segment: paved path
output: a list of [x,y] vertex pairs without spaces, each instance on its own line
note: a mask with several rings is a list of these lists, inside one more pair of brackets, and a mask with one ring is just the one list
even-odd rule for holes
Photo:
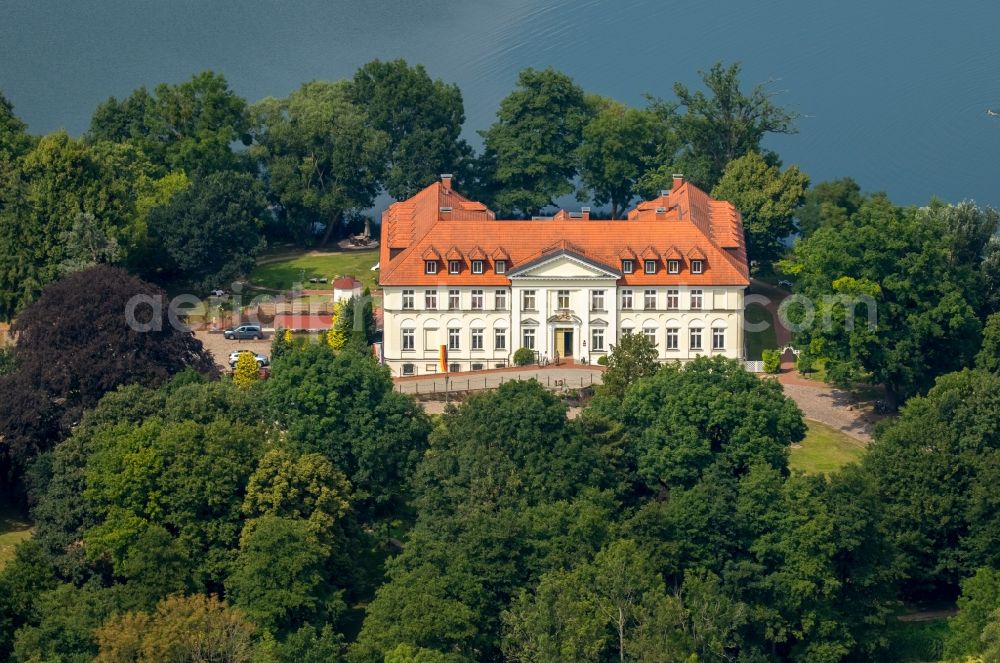
[[[787,366],[784,372],[777,377],[785,392],[802,410],[805,417],[827,425],[848,435],[866,444],[871,441],[871,428],[873,420],[853,399],[849,393],[819,382],[806,380]],[[491,389],[511,380],[535,378],[550,388],[578,388],[600,383],[602,372],[591,368],[579,367],[569,368],[547,367],[543,369],[508,370],[461,374],[454,374],[451,378],[451,391],[458,391]],[[432,393],[444,393],[444,376],[428,376],[414,379],[397,380],[395,388],[403,393],[420,395]],[[421,401],[428,413],[442,413],[444,406],[443,401]]]

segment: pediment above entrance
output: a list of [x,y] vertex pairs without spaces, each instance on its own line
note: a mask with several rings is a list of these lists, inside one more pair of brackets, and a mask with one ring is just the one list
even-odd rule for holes
[[574,252],[566,250],[561,250],[543,256],[510,271],[509,276],[512,280],[520,278],[569,280],[578,279],[598,279],[603,280],[620,278],[621,274],[618,270],[590,259]]

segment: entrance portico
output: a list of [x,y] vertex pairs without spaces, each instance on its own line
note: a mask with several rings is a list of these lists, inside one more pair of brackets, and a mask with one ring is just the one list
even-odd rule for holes
[[615,318],[615,291],[620,272],[589,259],[569,249],[561,248],[545,253],[539,258],[510,272],[512,299],[512,325],[516,330],[537,325],[537,334],[528,336],[536,341],[532,348],[551,360],[570,358],[589,361],[588,339],[591,335],[591,316],[599,315],[603,318]]

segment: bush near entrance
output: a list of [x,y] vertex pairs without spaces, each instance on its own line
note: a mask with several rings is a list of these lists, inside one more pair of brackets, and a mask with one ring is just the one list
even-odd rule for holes
[[762,352],[763,367],[765,372],[770,373],[778,373],[780,369],[781,355],[780,351],[775,349],[769,349]]
[[522,347],[515,352],[513,359],[516,366],[524,366],[534,363],[535,355],[534,351],[528,348]]

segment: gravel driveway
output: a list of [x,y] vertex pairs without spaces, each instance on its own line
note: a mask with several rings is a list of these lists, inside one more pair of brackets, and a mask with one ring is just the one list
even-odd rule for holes
[[202,341],[204,348],[212,354],[217,365],[224,370],[229,370],[228,359],[230,352],[239,349],[244,349],[263,354],[270,358],[270,352],[271,340],[270,335],[265,334],[265,340],[226,340],[221,333],[211,333],[204,331],[196,331],[195,335],[198,340]]

